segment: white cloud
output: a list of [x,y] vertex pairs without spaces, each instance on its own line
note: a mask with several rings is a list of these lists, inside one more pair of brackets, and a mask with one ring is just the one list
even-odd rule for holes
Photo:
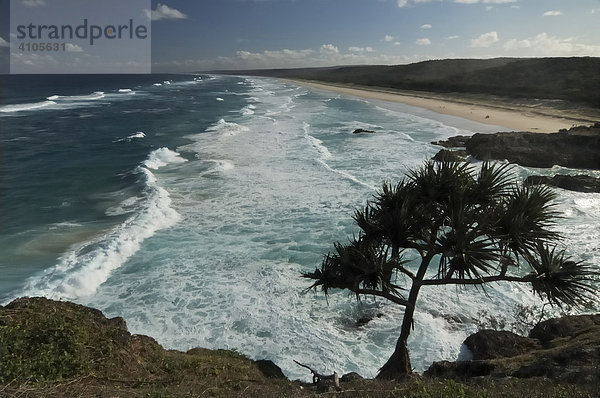
[[510,8],[513,9],[520,9],[520,6],[516,5],[511,5]]
[[369,52],[373,52],[373,48],[371,47],[360,47],[352,46],[348,48],[348,51],[358,53]]
[[[466,4],[476,4],[480,3],[485,4],[498,4],[515,3],[519,0],[437,0],[440,1],[451,1],[455,3]],[[402,8],[411,5],[421,3],[427,3],[435,0],[396,0],[398,7]]]
[[495,43],[499,41],[498,34],[498,33],[494,31],[492,32],[488,32],[483,34],[478,37],[471,40],[471,47],[483,47],[485,48],[489,47]]
[[431,29],[432,27],[432,25],[430,24],[424,24],[419,28],[424,29]]
[[530,55],[553,56],[600,56],[600,45],[592,45],[577,43],[571,38],[561,39],[554,36],[549,36],[544,32],[535,36],[521,40],[512,39],[506,42],[502,47],[507,51],[517,52],[519,50],[526,50],[526,54]]
[[45,0],[22,0],[21,2],[25,7],[32,8],[41,7],[46,5],[46,4]]
[[83,52],[83,49],[78,45],[77,45],[70,43],[66,43],[65,48],[66,51],[71,52]]
[[455,3],[468,4],[475,4],[479,3],[488,4],[497,4],[514,3],[518,1],[516,0],[454,0]]
[[450,40],[454,40],[459,38],[461,36],[455,35],[451,35],[453,36],[448,36],[447,39]]
[[396,47],[397,46],[401,45],[401,42],[397,41],[393,43]]
[[550,10],[552,11],[547,11],[543,13],[543,16],[559,16],[563,14],[563,12],[562,11],[554,10]]
[[144,10],[148,18],[153,21],[161,20],[166,19],[186,19],[187,15],[184,14],[177,9],[171,8],[164,4],[158,3],[155,10]]
[[0,38],[0,47],[9,47],[9,43],[1,37]]
[[324,44],[320,46],[319,52],[324,53],[334,54],[339,53],[339,51],[338,47],[337,47],[332,44]]
[[365,52],[345,52],[338,49],[338,52],[330,51],[321,51],[322,46],[317,49],[308,49],[294,50],[288,49],[264,51],[260,52],[239,51],[231,56],[224,56],[208,59],[186,59],[153,63],[153,70],[160,72],[213,70],[232,70],[275,68],[315,67],[339,65],[363,65],[368,64],[391,65],[403,64],[422,61],[432,57],[420,54],[407,55],[393,54],[386,54],[375,51],[369,52],[365,46]]
[[596,8],[594,9],[593,9],[589,12],[592,14],[600,13],[600,8]]
[[384,40],[386,42],[392,42],[394,39],[394,37],[390,35],[385,35]]
[[424,46],[431,45],[431,43],[430,39],[426,38],[420,38],[422,39],[418,39],[414,42],[418,45]]

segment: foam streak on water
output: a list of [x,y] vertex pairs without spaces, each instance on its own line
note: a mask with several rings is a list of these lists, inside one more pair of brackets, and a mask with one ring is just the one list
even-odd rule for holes
[[132,198],[125,201],[123,205],[137,205],[136,213],[114,229],[67,252],[55,267],[48,270],[41,276],[33,277],[26,285],[24,295],[41,295],[56,299],[77,299],[94,293],[99,286],[107,280],[111,273],[137,252],[144,240],[154,235],[157,231],[175,225],[180,215],[170,207],[171,200],[167,191],[159,185],[157,178],[149,169],[158,169],[171,163],[179,163],[186,162],[178,154],[164,147],[152,152],[147,160],[137,170],[146,185],[143,199]]

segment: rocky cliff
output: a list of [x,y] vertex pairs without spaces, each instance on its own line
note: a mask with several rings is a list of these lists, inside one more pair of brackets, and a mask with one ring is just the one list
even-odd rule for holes
[[195,348],[186,352],[166,350],[150,337],[130,334],[122,318],[107,319],[100,311],[68,302],[53,301],[43,298],[22,298],[0,308],[0,397],[283,397],[333,396],[340,397],[416,397],[422,398],[445,397],[567,397],[596,398],[598,393],[598,369],[600,330],[600,315],[564,318],[548,321],[535,328],[527,339],[507,332],[482,331],[466,340],[476,360],[465,362],[433,364],[428,373],[431,377],[413,376],[405,380],[387,381],[364,379],[356,374],[348,374],[340,378],[340,387],[333,390],[327,385],[316,385],[288,380],[274,363],[268,360],[251,360],[233,351]]
[[528,167],[548,168],[556,165],[571,168],[600,170],[600,122],[590,126],[575,127],[550,134],[524,132],[504,132],[493,134],[475,134],[470,137],[461,136],[453,137],[448,140],[434,143],[449,148],[464,148],[467,154],[481,160],[504,160]]

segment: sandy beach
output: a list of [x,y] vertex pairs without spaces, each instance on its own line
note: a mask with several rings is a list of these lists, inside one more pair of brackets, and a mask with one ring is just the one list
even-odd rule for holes
[[530,105],[455,97],[441,94],[416,92],[397,91],[357,87],[300,80],[288,80],[300,85],[317,89],[369,99],[401,103],[425,109],[442,114],[454,116],[485,124],[505,127],[507,131],[527,131],[545,133],[556,132],[561,129],[567,129],[575,125],[590,125],[594,117],[571,110],[553,108],[536,104]]

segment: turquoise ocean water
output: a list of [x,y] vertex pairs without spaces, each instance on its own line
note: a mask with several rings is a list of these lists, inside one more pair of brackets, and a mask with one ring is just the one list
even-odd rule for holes
[[[293,359],[339,373],[356,371],[371,378],[388,357],[398,335],[402,309],[378,300],[365,299],[360,305],[344,291],[325,297],[302,291],[310,284],[299,275],[316,267],[335,241],[345,241],[357,231],[350,218],[355,207],[363,205],[383,180],[398,180],[409,168],[419,166],[439,149],[429,143],[455,135],[497,131],[500,127],[486,126],[402,105],[358,99],[310,89],[272,79],[203,75],[109,76],[2,76],[0,119],[0,304],[24,295],[66,299],[101,309],[109,316],[124,316],[132,333],[150,334],[166,347],[185,350],[196,346],[235,349],[253,358],[273,359],[288,376],[306,378],[305,370],[294,365]],[[509,318],[516,304],[536,303],[527,287],[499,283],[482,292],[474,289],[449,288],[422,290],[410,347],[414,367],[421,372],[434,360],[457,358],[463,338],[475,330],[482,310],[497,318]],[[566,215],[557,228],[566,235],[564,245],[575,258],[600,264],[600,195],[559,191],[558,208]],[[519,178],[531,173],[580,172],[566,169],[538,170],[516,167]],[[355,326],[358,318],[379,313],[384,314],[361,328]],[[353,135],[355,128],[375,130],[377,134]]]

